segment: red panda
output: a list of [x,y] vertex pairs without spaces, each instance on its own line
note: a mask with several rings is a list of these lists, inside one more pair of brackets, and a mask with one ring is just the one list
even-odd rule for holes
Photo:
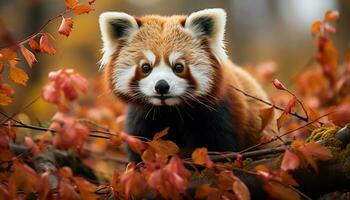
[[[231,62],[227,57],[224,47],[224,37],[226,18],[226,12],[222,9],[205,9],[186,16],[174,16],[166,17],[154,15],[136,17],[120,12],[106,12],[100,15],[99,21],[103,44],[103,54],[101,63],[107,83],[112,92],[127,104],[127,117],[125,127],[127,133],[152,139],[154,134],[164,129],[169,128],[166,138],[175,142],[181,149],[190,151],[197,147],[207,147],[209,151],[238,151],[255,144],[259,142],[261,125],[260,110],[267,106],[237,91],[235,87],[263,100],[267,100],[267,96],[256,80],[245,71]],[[132,153],[130,160],[136,160],[140,159]]]

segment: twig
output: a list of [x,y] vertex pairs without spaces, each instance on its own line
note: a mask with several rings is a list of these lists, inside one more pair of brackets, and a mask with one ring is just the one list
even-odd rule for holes
[[[51,18],[44,23],[37,31],[21,40],[20,40],[14,43],[18,46],[21,45],[22,45],[28,42],[30,39],[42,34],[44,29],[48,25],[53,21],[63,16],[72,10],[70,9],[66,9],[66,10]],[[1,46],[0,49],[9,47],[11,47],[7,45],[5,46]]]
[[[240,92],[246,96],[254,99],[263,103],[267,105],[272,106],[276,109],[282,111],[284,111],[284,108],[282,108],[273,104],[269,102],[259,98],[247,93],[244,91],[234,86],[232,86],[234,89]],[[304,117],[300,115],[295,112],[291,112],[287,113],[303,121],[308,122],[308,118]]]
[[239,152],[241,153],[249,151],[263,145],[268,144],[277,140],[279,136],[280,137],[283,137],[289,134],[306,127],[312,124],[317,122],[318,120],[331,114],[332,112],[325,114],[305,124],[304,125],[294,129],[287,131],[284,133],[278,136],[274,137],[269,140],[265,142],[261,142],[257,144],[247,148]]

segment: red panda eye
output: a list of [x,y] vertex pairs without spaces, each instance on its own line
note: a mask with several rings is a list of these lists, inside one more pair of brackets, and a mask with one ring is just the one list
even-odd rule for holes
[[149,64],[145,63],[146,64],[142,64],[141,68],[142,72],[146,74],[150,72],[152,68],[151,67]]
[[184,70],[184,65],[183,65],[179,63],[177,65],[176,63],[174,67],[173,68],[174,72],[177,73],[182,73]]

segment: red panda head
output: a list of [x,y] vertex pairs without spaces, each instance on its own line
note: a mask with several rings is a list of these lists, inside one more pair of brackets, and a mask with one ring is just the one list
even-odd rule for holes
[[227,58],[223,45],[224,32],[226,19],[226,12],[222,9],[208,9],[196,12],[188,16],[176,16],[166,17],[150,15],[138,18],[119,12],[106,12],[101,15],[99,20],[103,43],[103,56],[101,60],[101,68],[106,67],[106,75],[110,86],[116,95],[129,102],[138,102],[156,105],[179,105],[192,102],[202,98],[207,99],[214,98],[219,89],[219,83],[221,74],[220,63],[225,63]]

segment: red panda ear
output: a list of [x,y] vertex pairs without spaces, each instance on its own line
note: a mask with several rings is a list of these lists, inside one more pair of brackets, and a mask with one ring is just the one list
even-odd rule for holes
[[226,20],[226,13],[223,9],[217,8],[212,9],[206,9],[199,11],[193,13],[187,17],[186,21],[184,26],[187,31],[196,38],[201,39],[205,38],[209,40],[210,46],[215,54],[219,58],[223,61],[225,60],[227,56],[225,52],[223,43],[224,37],[225,28]]
[[107,64],[108,60],[112,54],[116,51],[117,46],[120,40],[126,39],[134,32],[139,29],[139,23],[134,17],[122,12],[105,12],[100,15],[99,20],[100,29],[103,43],[103,56],[101,60],[101,66]]

